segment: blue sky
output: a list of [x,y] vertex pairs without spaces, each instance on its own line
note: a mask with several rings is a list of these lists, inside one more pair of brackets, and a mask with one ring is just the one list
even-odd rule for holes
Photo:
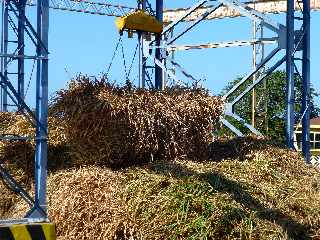
[[[50,17],[49,47],[50,51],[49,84],[49,90],[50,96],[59,89],[66,87],[68,82],[72,77],[81,72],[81,73],[94,76],[106,71],[108,65],[110,61],[119,36],[114,24],[115,17],[89,15],[78,13],[74,13],[55,10],[51,10]],[[229,81],[250,71],[252,62],[252,47],[239,47],[237,48],[200,50],[178,52],[175,59],[186,69],[196,77],[206,79],[205,86],[209,88],[213,94],[217,94]],[[251,21],[246,18],[239,18],[235,19],[228,19],[203,22],[197,27],[178,41],[179,44],[191,44],[232,40],[249,40],[252,32]],[[318,71],[320,64],[320,33],[319,29],[320,17],[320,12],[312,13],[311,30],[311,81],[316,90],[320,92],[320,81]],[[124,82],[124,71],[122,57],[119,51],[110,72],[110,78],[118,82]],[[132,60],[133,52],[137,43],[136,38],[132,39],[127,39],[125,35],[124,40],[124,47],[127,65]],[[33,103],[34,81],[32,81],[30,89],[27,96],[28,102]],[[177,1],[165,7],[186,6],[186,1]],[[137,80],[137,61],[135,61],[131,79]],[[283,15],[271,16],[280,22],[284,22],[285,17],[284,13]],[[135,6],[135,1],[121,1],[130,6]],[[30,62],[26,67],[30,70],[32,65]],[[184,2],[184,6],[178,3]],[[320,99],[316,100],[320,105]],[[272,48],[268,47],[268,51]]]

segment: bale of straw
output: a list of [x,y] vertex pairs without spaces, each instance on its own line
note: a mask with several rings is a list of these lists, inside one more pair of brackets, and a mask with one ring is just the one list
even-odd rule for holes
[[[84,77],[80,77],[66,90],[59,91],[52,103],[51,113],[62,120],[67,138],[72,149],[71,154],[77,165],[85,164],[105,164],[113,166],[121,166],[148,161],[152,158],[157,159],[172,159],[178,156],[186,156],[193,159],[206,158],[208,143],[212,140],[209,132],[214,130],[213,126],[217,123],[223,110],[221,98],[213,97],[200,91],[192,91],[188,90],[156,92],[116,87],[105,81],[91,81]],[[89,159],[95,162],[87,162]]]

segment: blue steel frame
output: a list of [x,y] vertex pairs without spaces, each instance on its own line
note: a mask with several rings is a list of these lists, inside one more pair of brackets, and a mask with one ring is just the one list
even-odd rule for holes
[[[295,73],[301,77],[303,85],[302,90],[302,149],[304,157],[307,163],[310,163],[310,141],[309,137],[310,127],[310,110],[309,106],[310,102],[310,0],[303,0],[303,9],[300,5],[301,1],[296,2],[300,7],[303,17],[295,17],[296,10],[295,5],[295,0],[287,0],[287,7],[286,26],[278,25],[264,15],[252,9],[249,9],[237,0],[219,0],[222,4],[239,11],[244,15],[254,19],[259,19],[263,21],[263,25],[278,34],[278,41],[279,47],[275,50],[275,54],[282,49],[286,49],[286,56],[279,61],[273,66],[269,70],[245,91],[235,99],[238,100],[251,90],[261,81],[284,62],[286,61],[287,82],[286,99],[287,104],[286,115],[286,139],[287,145],[290,149],[294,149],[294,127],[296,123],[294,110],[295,102],[295,94],[294,83]],[[159,83],[163,83],[163,73],[170,75],[165,66],[165,62],[160,51],[169,48],[172,43],[187,32],[201,21],[205,19],[207,15],[214,11],[222,5],[218,5],[201,16],[182,32],[175,37],[173,37],[166,42],[165,45],[161,44],[161,35],[156,40],[156,53],[154,61],[156,70],[155,75],[155,85],[159,90]],[[162,38],[171,29],[198,8],[211,0],[201,0],[187,11],[180,19],[168,25],[164,30],[162,34]],[[236,101],[226,104],[226,114],[241,122],[254,133],[260,135],[259,131],[247,124],[234,112],[233,107]],[[157,12],[157,17],[161,22],[163,11],[163,0],[156,0]],[[243,134],[230,124],[226,119],[222,119],[222,122],[238,135]],[[295,20],[302,21],[302,26],[299,31],[295,30]],[[240,83],[225,96],[225,100],[231,92],[233,92],[239,88],[239,85],[248,79],[246,76]],[[300,75],[296,62],[297,60],[301,60],[302,64],[302,70]],[[302,52],[302,59],[296,56],[298,52]],[[254,74],[258,69],[257,68],[247,76]],[[268,61],[268,57],[264,60],[264,64]]]
[[[1,52],[4,56],[1,57],[1,72],[6,78],[8,74],[7,68],[8,60],[7,56],[8,46],[8,24],[9,20],[8,7],[7,1],[2,1],[2,15],[1,44]],[[6,86],[5,86],[1,88],[1,111],[7,111],[7,95],[6,90],[7,92]]]
[[[145,88],[146,70],[146,60],[143,53],[145,33],[139,31],[138,34],[139,53],[139,72],[138,70],[139,86],[141,88]],[[138,9],[146,10],[147,4],[145,0],[139,0],[138,3]]]
[[302,78],[303,82],[302,97],[302,112],[306,114],[304,114],[302,120],[302,149],[304,157],[309,164],[311,162],[310,149],[310,107],[309,109],[310,103],[310,0],[303,0],[303,29],[304,33],[303,38],[303,45],[302,68]]
[[[159,90],[162,90],[164,86],[163,72],[162,68],[155,64],[155,88]],[[163,22],[163,0],[156,0],[156,17],[158,21]],[[162,62],[163,58],[162,60],[161,48],[156,48],[155,53],[155,58],[161,61]],[[160,46],[161,44],[162,39],[162,35],[158,35],[156,38],[156,46]]]
[[[294,144],[294,125],[296,122],[294,110],[295,99],[294,92],[294,79],[295,75],[299,76],[302,80],[302,100],[301,104],[302,108],[302,149],[303,155],[307,163],[310,163],[310,107],[309,109],[310,103],[310,0],[302,0],[303,6],[301,10],[303,17],[295,17],[295,0],[287,0],[287,20],[286,18],[287,29],[286,67],[287,75],[287,104],[286,127],[286,134],[287,146],[293,150]],[[295,30],[295,21],[302,21],[302,24],[299,30]],[[296,63],[297,61],[301,61],[302,68],[300,72]],[[302,52],[302,58],[297,56],[299,52]],[[301,9],[300,2],[297,2],[298,5]]]
[[294,149],[294,121],[295,123],[294,114],[294,106],[295,102],[294,91],[294,51],[295,39],[294,18],[295,8],[294,6],[295,0],[287,0],[287,14],[286,19],[287,31],[286,54],[286,66],[287,78],[286,99],[287,103],[286,126],[286,141],[287,145],[290,149]]
[[[29,204],[31,208],[22,221],[42,222],[47,220],[46,186],[47,170],[48,131],[48,53],[49,4],[49,0],[37,0],[37,25],[35,30],[25,14],[26,1],[8,0],[10,1],[3,1],[2,24],[1,63],[0,83],[3,91],[2,106],[2,111],[6,111],[6,96],[10,97],[11,101],[17,106],[19,111],[23,114],[34,124],[36,133],[35,142],[35,186],[34,199],[19,185],[3,166],[0,166],[0,175],[8,185],[24,199]],[[24,100],[24,60],[31,59],[36,60],[37,64],[36,73],[36,108],[34,113]],[[18,48],[13,54],[8,54],[8,31],[9,23],[8,12],[11,11],[18,22],[17,40]],[[17,88],[13,86],[12,82],[8,77],[7,64],[14,59],[18,59]],[[28,35],[36,47],[36,56],[26,56],[24,52],[25,40],[24,32]],[[12,26],[12,21],[9,25]]]

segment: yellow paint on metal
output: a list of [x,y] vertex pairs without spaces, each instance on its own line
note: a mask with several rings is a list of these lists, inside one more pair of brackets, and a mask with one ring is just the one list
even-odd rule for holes
[[26,240],[34,240],[38,239],[49,240],[56,240],[56,230],[55,225],[56,224],[44,222],[46,223],[34,223],[18,224],[14,224],[0,225],[0,240],[3,239]]
[[119,31],[119,32],[128,31],[138,31],[154,33],[161,33],[163,29],[163,24],[159,22],[156,18],[146,13],[146,12],[142,10],[138,10],[125,16],[116,18],[115,24]]
[[27,229],[26,225],[14,225],[10,227],[10,229],[15,240],[32,240],[32,239]]
[[56,240],[56,232],[55,225],[51,223],[45,223],[47,224],[42,224],[42,227],[46,240]]

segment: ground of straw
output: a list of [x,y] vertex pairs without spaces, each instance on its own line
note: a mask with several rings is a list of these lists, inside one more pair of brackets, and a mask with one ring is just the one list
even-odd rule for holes
[[[116,171],[101,167],[83,167],[57,171],[49,175],[49,212],[51,220],[57,223],[59,239],[207,239],[320,239],[320,175],[318,169],[305,165],[299,154],[276,147],[262,144],[258,149],[238,149],[241,160],[236,156],[219,162],[205,161],[200,162],[181,160],[149,163],[143,166],[138,166]],[[27,207],[20,202],[12,207],[9,215],[23,215]],[[253,145],[251,139],[248,145]]]

